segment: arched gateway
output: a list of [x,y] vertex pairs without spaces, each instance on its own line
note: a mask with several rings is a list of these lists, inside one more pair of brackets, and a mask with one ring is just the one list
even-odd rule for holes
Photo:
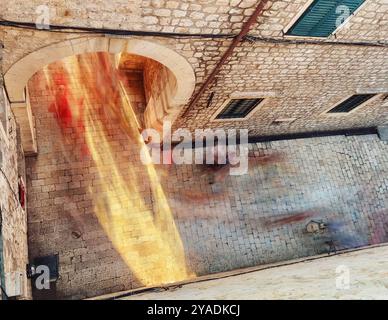
[[144,115],[147,126],[159,129],[162,121],[167,120],[174,121],[183,105],[188,102],[194,90],[195,84],[195,75],[191,66],[186,59],[171,49],[156,43],[135,38],[127,39],[100,37],[81,37],[79,38],[71,39],[44,47],[24,57],[12,65],[4,76],[5,84],[10,102],[21,129],[21,135],[24,149],[26,153],[35,153],[37,150],[32,113],[29,104],[26,88],[29,79],[37,72],[49,64],[73,55],[96,52],[107,52],[113,54],[129,53],[145,57],[157,61],[166,68],[168,75],[165,81],[169,83],[165,87],[165,91],[160,99],[154,97],[147,102],[147,107]]

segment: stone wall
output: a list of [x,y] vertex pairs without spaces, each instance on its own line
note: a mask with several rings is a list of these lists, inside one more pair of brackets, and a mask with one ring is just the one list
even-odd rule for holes
[[0,280],[6,282],[1,284],[11,296],[14,291],[13,288],[17,287],[20,280],[21,295],[18,295],[17,299],[25,299],[31,297],[29,281],[26,277],[26,266],[28,262],[27,235],[27,221],[26,210],[22,208],[19,202],[19,194],[18,185],[19,175],[26,182],[24,157],[20,141],[18,128],[13,115],[6,101],[7,97],[3,95],[3,86],[2,77],[0,77],[0,107],[6,106],[5,123],[5,128],[0,121],[0,156],[0,211],[2,224],[0,230],[0,237],[2,241],[1,249],[2,261]]
[[[176,123],[176,127],[188,127],[193,130],[199,127],[210,128],[248,128],[251,135],[261,136],[288,133],[371,127],[387,123],[388,116],[387,97],[388,90],[386,82],[388,75],[388,49],[356,46],[300,45],[291,44],[287,45],[253,44],[245,43],[236,49],[236,53],[222,69],[216,80],[202,96],[201,101]],[[268,101],[248,119],[241,121],[212,121],[208,115],[214,115],[228,98],[248,97],[265,97]],[[350,96],[357,93],[385,93],[365,107],[348,114],[334,116],[324,113]],[[292,123],[277,124],[272,122],[280,118],[296,118]],[[210,92],[214,93],[213,99],[209,105]]]
[[[42,2],[38,0],[34,0],[27,3],[21,0],[17,0],[4,6],[2,13],[4,19],[20,21],[38,21],[45,9],[39,6],[47,5],[52,24],[59,24],[100,28],[111,28],[169,32],[208,33],[218,34],[223,33],[237,33],[245,22],[253,12],[259,0],[219,0],[215,1],[201,0],[142,0],[127,1],[115,0],[111,1],[107,4],[100,0],[96,0],[82,5],[76,0],[72,0],[65,3],[57,2]],[[352,19],[351,27],[342,29],[339,33],[340,38],[354,39],[385,40],[387,29],[387,5],[385,0],[368,1],[362,10]],[[254,34],[263,36],[282,37],[282,31],[304,7],[309,0],[277,0],[268,2],[266,8],[268,12],[259,18],[259,24],[254,29]]]
[[[186,127],[190,129],[205,127],[248,128],[251,135],[267,135],[314,131],[334,130],[382,125],[387,122],[387,105],[383,95],[372,104],[351,114],[338,117],[328,116],[323,112],[354,93],[376,92],[387,93],[386,79],[388,75],[387,47],[344,45],[276,43],[268,41],[245,42],[238,47],[230,60],[225,64],[216,80],[203,95],[199,102],[186,113],[182,111],[175,127]],[[237,33],[256,5],[258,1],[134,1],[124,6],[120,1],[102,7],[100,2],[78,7],[74,1],[48,6],[58,14],[52,16],[52,23],[74,25],[137,30],[219,34],[224,33]],[[184,57],[195,70],[197,91],[232,41],[228,38],[182,38],[144,37],[141,39],[151,41],[172,49]],[[331,41],[372,41],[385,41],[388,28],[385,0],[367,1],[346,26],[339,31]],[[74,35],[7,28],[1,28],[5,46],[5,57],[4,66],[6,70],[23,57],[47,45],[78,37]],[[269,1],[267,8],[249,34],[256,36],[286,40],[282,32],[306,4],[307,0]],[[231,97],[246,94],[267,97],[269,102],[247,121],[211,122],[211,116]],[[8,19],[34,21],[37,16],[35,9],[40,3],[32,1],[28,3],[17,1],[6,5],[3,16]],[[296,118],[295,122],[279,125],[272,122],[280,118]],[[209,98],[212,91],[214,95],[209,105]]]
[[147,101],[147,108],[144,114],[145,122],[145,128],[156,128],[162,131],[163,121],[166,121],[166,114],[169,114],[172,123],[175,119],[180,110],[178,109],[175,113],[172,107],[171,99],[175,94],[177,86],[175,77],[168,68],[155,61],[148,59],[145,64],[144,73],[144,88]]
[[[115,111],[123,103],[108,83],[96,87],[96,79],[107,79],[95,63],[95,55],[89,55],[59,62],[36,74],[29,83],[32,109],[35,116],[39,146],[37,157],[27,158],[29,214],[29,245],[31,258],[59,253],[60,278],[57,284],[56,298],[82,298],[123,290],[183,280],[207,274],[323,253],[334,247],[340,249],[388,241],[386,213],[388,185],[387,142],[380,141],[376,135],[347,137],[341,136],[250,144],[250,168],[247,175],[221,178],[208,167],[199,165],[175,165],[144,166],[140,160],[140,146],[136,124],[128,118],[126,123]],[[61,104],[62,92],[66,92],[74,115],[83,110],[85,121],[62,119],[55,114]],[[305,232],[306,223],[311,220],[324,221],[329,227],[325,233],[311,236]],[[130,102],[144,104],[145,100],[141,86],[128,83],[126,89],[131,91]],[[141,97],[142,101],[134,101],[135,97]]]
[[[242,24],[252,13],[258,2],[257,0],[242,0],[194,1],[190,0],[178,1],[149,0],[145,1],[131,1],[123,3],[119,0],[110,1],[110,5],[102,5],[100,0],[80,6],[77,1],[73,0],[65,3],[47,3],[51,16],[50,23],[57,24],[103,28],[116,28],[126,30],[142,30],[153,31],[222,34],[237,33],[241,28]],[[337,40],[376,41],[385,41],[388,30],[387,3],[383,0],[368,1],[345,28],[341,29],[337,36]],[[0,27],[5,48],[5,55],[4,70],[7,71],[11,65],[26,55],[44,46],[73,37],[73,35],[49,33],[42,31],[32,31]],[[268,2],[267,10],[258,20],[251,33],[256,36],[283,38],[282,32],[306,4],[309,0],[278,0]],[[20,0],[5,4],[2,11],[2,18],[9,20],[35,22],[39,16],[37,9],[43,3],[37,0],[27,2]],[[206,48],[199,48],[192,53],[191,57],[199,58],[204,64],[219,44],[210,39],[202,39],[206,43]],[[190,43],[190,37],[183,41],[178,43]],[[159,38],[164,44],[169,42]]]
[[[150,220],[149,212],[152,206],[149,183],[137,163],[127,168],[128,161],[136,155],[132,132],[139,133],[136,124],[120,121],[120,107],[144,110],[145,102],[142,78],[134,75],[127,75],[126,95],[119,94],[111,84],[109,76],[99,69],[100,78],[95,78],[97,67],[92,65],[95,55],[87,55],[81,60],[85,69],[80,72],[76,57],[47,67],[46,74],[39,72],[31,80],[29,86],[33,111],[36,117],[37,135],[39,142],[38,156],[27,159],[28,184],[31,189],[28,195],[29,203],[29,246],[31,258],[54,253],[59,253],[60,277],[56,287],[56,297],[79,298],[141,286],[143,281],[148,281],[149,273],[161,274],[156,269],[159,260],[154,250],[147,254],[141,250],[147,250],[148,242],[156,242],[152,235],[142,235],[142,226]],[[70,107],[75,118],[68,124],[66,116],[62,121],[56,110],[69,106],[62,99],[60,88],[70,93]],[[86,118],[77,118],[80,107],[83,106]],[[142,275],[142,266],[148,263],[152,268]],[[145,201],[141,204],[138,186],[144,193]],[[130,258],[135,265],[133,270],[128,266]],[[128,211],[131,203],[135,204],[129,216]],[[143,222],[141,213],[145,215]]]
[[[227,177],[223,184],[208,184],[214,180],[213,173],[201,166],[178,166],[144,167],[139,161],[138,125],[126,114],[131,104],[138,116],[147,103],[140,74],[132,74],[126,86],[127,100],[111,86],[109,76],[94,71],[92,55],[75,60],[75,56],[36,73],[29,84],[33,114],[36,118],[38,155],[27,160],[30,259],[58,252],[60,259],[60,277],[55,295],[59,298],[82,298],[110,292],[181,280],[205,274],[320,253],[328,249],[327,245],[333,238],[340,248],[387,241],[386,225],[387,189],[387,144],[374,136],[321,138],[250,145],[253,164],[248,176]],[[272,0],[249,34],[267,38],[261,41],[242,42],[198,103],[185,113],[186,104],[174,128],[248,128],[251,135],[267,135],[375,126],[388,123],[387,100],[383,94],[367,107],[342,117],[329,117],[322,112],[352,94],[363,92],[388,92],[386,81],[388,74],[387,47],[331,44],[285,43],[282,31],[306,4],[307,0]],[[184,33],[236,34],[255,8],[257,1],[246,0],[194,1],[113,1],[107,6],[102,0],[81,4],[77,1],[49,3],[52,24]],[[196,37],[132,37],[153,42],[172,49],[187,60],[195,71],[197,91],[230,44],[232,38],[204,38]],[[71,46],[82,45],[83,35],[0,27],[0,38],[4,43],[3,71],[7,72],[24,57],[49,45],[58,44],[48,56],[55,58],[56,50],[64,51],[63,41],[73,39]],[[385,41],[388,30],[386,0],[368,1],[346,27],[341,29],[331,41]],[[247,121],[212,122],[211,117],[226,100],[241,95],[267,96],[268,102]],[[6,242],[15,244],[6,246],[7,269],[25,267],[25,214],[17,208],[4,232]],[[40,16],[36,11],[41,1],[17,1],[6,3],[1,14],[3,19],[34,22]],[[3,157],[10,186],[16,193],[16,129]],[[331,224],[330,233],[316,237],[307,236],[303,231],[306,221],[320,218]],[[67,116],[58,119],[57,106],[75,106],[74,118]],[[297,119],[290,124],[274,125],[273,120],[292,117]],[[7,203],[17,202],[9,188],[3,195]],[[33,69],[36,64],[32,60],[23,72]],[[37,64],[48,58],[35,54]],[[0,180],[0,188],[6,188],[5,180]],[[6,204],[5,210],[11,210],[12,204]],[[20,231],[12,234],[16,224]],[[11,128],[17,126],[11,118]]]

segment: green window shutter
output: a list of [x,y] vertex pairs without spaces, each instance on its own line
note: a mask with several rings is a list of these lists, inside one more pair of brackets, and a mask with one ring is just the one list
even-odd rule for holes
[[339,13],[335,12],[339,6],[347,6],[349,9],[349,13],[352,14],[363,4],[365,0],[314,0],[314,1],[287,33],[287,35],[317,37],[327,37],[337,29],[337,19],[343,14],[342,11]]

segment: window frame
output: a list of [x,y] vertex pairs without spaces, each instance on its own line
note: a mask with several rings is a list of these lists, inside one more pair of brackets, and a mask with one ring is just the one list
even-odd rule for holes
[[[382,93],[365,92],[361,93],[357,92],[347,96],[343,99],[330,106],[330,108],[328,108],[321,114],[326,116],[335,117],[342,117],[347,116],[359,111],[367,106],[367,105],[376,100],[386,94]],[[363,95],[366,94],[373,94],[374,96],[369,99],[358,106],[352,109],[351,111],[347,112],[342,112],[330,113],[330,111],[336,107],[350,98],[356,95]]]
[[[225,100],[212,116],[211,119],[212,122],[216,122],[245,121],[249,119],[255,114],[257,110],[263,106],[268,100],[268,97],[262,96],[263,95],[257,96],[244,95],[242,96],[232,96]],[[262,99],[245,117],[241,118],[233,118],[221,119],[217,119],[217,116],[222,113],[222,112],[231,101],[236,100],[244,100],[244,99],[248,100],[249,99]]]
[[356,14],[369,2],[369,0],[365,0],[344,22],[329,35],[326,37],[316,37],[306,36],[288,35],[287,33],[302,16],[308,8],[312,5],[315,0],[308,0],[306,3],[295,16],[290,22],[282,31],[283,33],[283,37],[291,39],[322,40],[324,40],[330,38],[335,37],[338,32],[343,29]]

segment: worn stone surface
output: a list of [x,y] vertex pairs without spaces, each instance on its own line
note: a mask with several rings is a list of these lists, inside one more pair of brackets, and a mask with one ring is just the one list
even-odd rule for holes
[[[329,109],[353,94],[360,92],[379,92],[386,86],[385,81],[388,75],[387,48],[340,47],[312,45],[267,45],[259,44],[253,45],[246,43],[236,49],[236,53],[229,63],[223,67],[215,82],[203,95],[199,103],[176,123],[176,127],[188,127],[193,130],[199,126],[215,128],[220,127],[249,129],[250,135],[265,135],[350,128],[371,127],[386,123],[388,118],[388,110],[384,103],[385,94],[373,101],[364,108],[348,114],[334,116],[324,113]],[[255,112],[253,116],[243,121],[232,121],[214,122],[209,119],[209,115],[215,114],[228,97],[239,96],[244,97],[246,92],[269,98],[267,102]],[[276,124],[272,123],[279,118],[296,118],[292,123]],[[213,101],[208,105],[210,93],[214,92]]]
[[[125,1],[115,0],[108,3],[100,0],[93,1],[82,5],[78,0],[66,1],[66,3],[52,1],[44,4],[36,0],[26,3],[20,0],[16,0],[3,6],[2,14],[4,19],[20,21],[42,21],[42,16],[47,10],[50,14],[50,20],[52,24],[61,24],[77,26],[82,26],[154,31],[200,33],[236,33],[241,29],[242,23],[246,21],[253,12],[259,2],[255,0],[244,0],[240,1],[228,0],[207,1],[203,0],[164,1],[144,0]],[[385,40],[387,30],[387,5],[385,0],[377,0],[366,3],[363,9],[358,12],[347,27],[342,29],[337,35],[342,38],[353,39]],[[280,0],[268,2],[266,14],[258,19],[258,25],[254,27],[254,34],[263,36],[282,37],[282,31],[294,18],[306,4],[307,0]],[[47,5],[47,9],[40,6]]]
[[[388,284],[385,275],[387,267],[388,255],[387,246],[352,252],[341,255],[320,258],[316,260],[298,263],[254,272],[231,277],[186,285],[172,291],[165,291],[157,293],[145,293],[127,297],[122,300],[167,300],[171,301],[178,300],[190,300],[194,299],[203,300],[255,300],[278,299],[287,300],[291,299],[316,300],[336,300],[340,299],[349,300],[371,299],[388,300]],[[374,261],[373,268],[370,267],[370,261]],[[349,283],[344,279],[349,274]]]
[[[42,255],[59,253],[61,278],[58,283],[58,297],[67,298],[87,297],[169,281],[175,281],[202,275],[318,254],[329,251],[331,240],[338,250],[351,247],[384,242],[388,240],[386,215],[387,201],[388,144],[374,135],[348,137],[340,136],[250,144],[250,152],[253,162],[247,175],[234,177],[229,176],[222,182],[211,184],[212,172],[202,165],[162,165],[147,169],[141,164],[134,137],[121,128],[115,117],[107,118],[98,108],[109,105],[109,98],[104,103],[95,96],[90,75],[83,72],[80,79],[74,60],[65,62],[66,70],[60,62],[35,75],[30,84],[31,104],[37,123],[37,135],[40,149],[37,157],[28,159],[27,165],[29,186],[29,241],[31,258]],[[47,79],[56,75],[58,70],[66,71],[75,82],[72,91],[75,101],[82,96],[89,102],[84,107],[95,111],[92,123],[85,125],[85,134],[92,133],[96,154],[91,148],[92,158],[81,156],[86,143],[73,124],[62,133],[57,120],[50,110],[55,94],[49,94]],[[160,252],[169,252],[171,238],[175,254],[166,256],[170,261],[183,254],[186,273],[180,273],[166,262]],[[310,235],[305,232],[306,223],[312,219],[321,220],[329,225],[329,229],[321,235]],[[101,135],[98,125],[103,122],[107,136]],[[162,242],[155,236],[162,230]],[[161,271],[170,278],[158,278]],[[175,267],[182,264],[180,258],[174,262]],[[137,91],[131,99],[143,96]],[[158,179],[152,179],[155,168]],[[58,87],[62,82],[58,80],[53,86]],[[138,85],[131,90],[140,90]],[[161,189],[154,188],[160,184]]]
[[[2,252],[4,267],[4,279],[14,279],[17,273],[21,273],[21,290],[22,295],[17,297],[22,299],[31,297],[29,281],[27,280],[25,271],[28,260],[27,237],[27,221],[26,210],[22,209],[19,202],[18,177],[21,175],[26,182],[25,176],[24,157],[18,134],[18,128],[11,110],[7,109],[6,113],[0,113],[0,127],[0,162],[0,210],[2,225],[0,229],[3,245]],[[3,80],[0,76],[0,106],[3,108],[6,102],[2,92],[3,88]],[[11,290],[12,284],[0,283],[7,290]],[[1,47],[0,49],[0,62],[1,60]]]
[[388,126],[380,126],[382,127],[378,127],[378,132],[380,139],[385,140],[383,141],[388,141]]
[[[387,92],[386,81],[388,70],[387,48],[355,46],[268,43],[259,41],[252,44],[247,41],[238,47],[230,60],[222,69],[215,82],[203,95],[201,100],[176,122],[176,127],[236,127],[249,129],[251,135],[271,135],[305,131],[330,130],[374,126],[386,124],[388,117],[383,95],[367,107],[350,114],[339,117],[327,116],[324,112],[350,95],[360,92]],[[80,7],[76,1],[51,4],[50,9],[58,13],[52,17],[52,23],[74,25],[154,31],[200,33],[237,33],[256,5],[257,1],[189,1],[134,1],[129,4],[118,1],[106,6],[101,6],[101,1]],[[171,38],[148,37],[143,39],[159,43],[174,50],[187,59],[195,71],[198,89],[230,44],[232,39]],[[338,31],[334,40],[358,41],[385,41],[388,29],[386,4],[384,0],[367,2],[356,14],[345,27]],[[8,70],[18,60],[44,46],[72,38],[77,39],[78,35],[1,28],[5,49],[4,70]],[[306,4],[306,0],[269,1],[268,7],[251,31],[252,35],[283,39],[282,32]],[[246,95],[246,93],[268,97],[268,102],[247,121],[210,122],[210,118],[231,95]],[[4,18],[35,22],[37,3],[33,1],[28,3],[16,1],[5,6]],[[272,122],[279,118],[296,118],[295,122],[278,125]],[[216,93],[208,105],[211,92]],[[184,111],[188,106],[181,106]]]
[[[37,135],[40,142],[38,156],[28,159],[27,166],[30,190],[29,195],[29,245],[31,258],[59,252],[61,278],[57,285],[57,298],[80,298],[155,283],[167,282],[188,277],[183,255],[179,257],[179,236],[175,230],[174,223],[167,208],[160,215],[153,211],[154,207],[167,205],[162,195],[155,195],[151,183],[158,183],[140,162],[136,137],[139,133],[133,122],[123,123],[118,115],[132,106],[136,113],[144,109],[145,100],[141,73],[126,74],[126,95],[119,95],[107,78],[111,75],[100,70],[100,78],[95,79],[95,72],[100,65],[93,65],[93,56],[83,58],[79,65],[75,59],[52,65],[46,70],[35,75],[30,85],[31,102],[37,123]],[[71,108],[74,119],[65,123],[56,111],[59,106]],[[70,105],[63,102],[60,89],[70,93]],[[86,118],[75,118],[82,106]]]
[[[81,298],[148,285],[175,281],[210,273],[316,254],[328,250],[327,240],[341,248],[387,241],[387,143],[374,136],[321,138],[253,144],[249,147],[257,162],[246,176],[228,178],[220,184],[211,185],[212,173],[202,166],[164,166],[146,169],[140,164],[138,147],[133,143],[133,125],[129,133],[122,129],[110,97],[117,93],[101,84],[98,71],[91,78],[88,58],[82,57],[86,71],[83,75],[74,63],[59,62],[44,73],[40,70],[29,83],[33,113],[36,118],[38,156],[27,160],[28,181],[30,258],[59,252],[61,277],[57,287],[57,298]],[[241,44],[197,105],[181,116],[175,124],[175,128],[248,128],[251,135],[268,135],[386,125],[388,117],[385,95],[381,95],[366,107],[341,117],[330,117],[322,113],[346,97],[359,92],[387,92],[387,47],[247,42]],[[51,23],[78,26],[186,33],[237,33],[257,5],[257,1],[201,1],[103,1],[81,2],[73,0],[64,2],[50,1]],[[231,39],[136,37],[168,47],[186,59],[194,69],[198,89],[231,43]],[[25,30],[0,27],[0,38],[4,44],[3,71],[7,71],[22,58],[56,42],[60,51],[63,40],[80,38],[82,35]],[[332,40],[361,41],[387,41],[388,13],[386,0],[369,1]],[[284,39],[282,32],[303,7],[308,0],[272,1],[251,31],[252,35]],[[67,70],[75,83],[69,86],[76,98],[71,105],[86,105],[91,113],[86,128],[74,123],[64,129],[49,109],[62,83],[57,74]],[[247,121],[217,123],[209,121],[217,110],[230,96],[247,95],[269,97],[267,103]],[[3,19],[34,22],[39,17],[41,2],[16,0],[1,6]],[[133,79],[126,87],[129,99],[140,117],[147,102],[139,75],[132,74]],[[312,218],[321,219],[330,224],[330,232],[315,237],[304,233],[305,224]],[[16,172],[9,163],[15,163],[15,149],[6,150],[7,173],[14,189]],[[296,117],[293,123],[274,125],[274,119]],[[24,244],[17,248],[10,245],[9,252],[25,252]],[[58,82],[50,83],[46,76],[57,77]],[[8,224],[22,226],[21,219]],[[24,238],[26,230],[21,227],[20,236]],[[88,155],[86,143],[93,156]],[[3,181],[0,188],[7,188]]]

